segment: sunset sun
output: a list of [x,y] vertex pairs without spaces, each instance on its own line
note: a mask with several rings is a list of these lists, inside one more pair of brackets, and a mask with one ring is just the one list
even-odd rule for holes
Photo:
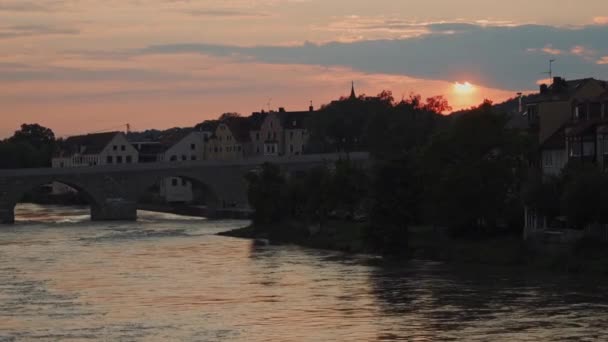
[[475,90],[475,86],[468,82],[468,81],[462,82],[464,83],[458,82],[454,83],[453,88],[454,92],[459,95],[467,95],[471,94],[476,91]]

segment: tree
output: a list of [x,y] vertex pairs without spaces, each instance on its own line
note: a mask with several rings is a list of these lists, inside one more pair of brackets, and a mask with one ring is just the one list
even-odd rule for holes
[[491,104],[487,102],[457,118],[448,129],[435,135],[423,152],[422,161],[425,172],[425,211],[431,222],[465,230],[495,226],[498,220],[506,218],[505,208],[520,191],[519,175],[523,166],[522,159],[524,152],[524,138],[517,132],[506,127],[507,119],[505,115],[494,113]]
[[249,201],[255,211],[254,216],[254,222],[261,225],[279,222],[286,216],[289,211],[287,207],[288,200],[286,182],[280,171],[279,167],[273,164],[265,163],[260,172],[251,172],[246,177],[248,184],[248,195]]
[[241,114],[234,112],[226,112],[228,113],[224,113],[217,119],[220,121],[224,121],[235,118],[241,117]]
[[447,100],[443,96],[439,95],[440,96],[436,96],[430,97],[426,99],[426,104],[422,108],[426,110],[437,114],[441,114],[448,111],[451,111],[452,109]]
[[23,142],[28,143],[38,150],[45,148],[54,148],[55,138],[54,132],[50,129],[42,126],[38,124],[22,124],[20,130],[15,131],[14,135],[9,140],[16,143]]
[[407,252],[408,236],[408,226],[414,221],[419,205],[419,188],[415,169],[409,156],[404,158],[388,161],[377,166],[372,187],[373,206],[371,212],[371,220],[369,234],[369,239],[376,249],[386,254],[402,254]]
[[608,194],[608,176],[594,165],[569,165],[564,172],[564,190],[561,198],[562,210],[566,216],[570,225],[577,228],[582,229],[587,225],[593,223],[604,223],[608,222],[607,206]]

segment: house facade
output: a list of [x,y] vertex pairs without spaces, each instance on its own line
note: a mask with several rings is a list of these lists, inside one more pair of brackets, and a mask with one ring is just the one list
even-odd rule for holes
[[[59,168],[93,167],[97,166],[139,163],[139,153],[135,148],[127,139],[126,135],[121,132],[109,132],[69,137],[61,144],[59,153],[52,160],[52,168]],[[74,191],[70,187],[57,183],[53,183],[53,194],[60,194],[69,191]]]
[[120,164],[129,164],[138,162],[138,152],[131,144],[124,133],[117,132],[84,135],[69,137],[63,143],[58,154],[52,160],[52,167],[58,168],[71,167],[90,167],[99,165]]
[[287,112],[284,108],[280,108],[278,112],[262,113],[256,113],[252,114],[251,118],[257,118],[252,125],[252,129],[250,133],[250,138],[252,142],[252,151],[255,156],[290,156],[303,154],[308,140],[309,134],[305,125],[305,121],[313,111],[312,105],[307,112]]
[[[595,100],[608,90],[608,82],[591,78],[568,81],[559,77],[555,77],[551,86],[541,85],[539,97],[527,105],[527,115],[530,126],[538,136],[540,166],[544,175],[558,175],[570,160],[580,154],[586,158],[591,158],[591,148],[596,145],[588,140],[590,136],[578,134],[584,130],[578,117],[587,117],[587,108],[593,111],[593,117],[599,117],[601,110],[596,104],[601,101]],[[596,103],[587,107],[589,103]]]
[[[184,130],[179,130],[161,138],[160,144],[161,150],[157,155],[157,162],[174,163],[178,163],[202,161],[206,159],[206,134],[200,131]],[[194,191],[192,182],[186,179],[177,177],[172,177],[162,180],[160,186],[160,196],[168,203],[191,203],[194,199]]]
[[250,135],[250,118],[242,117],[232,117],[218,123],[213,135],[208,139],[207,156],[209,160],[239,160],[251,156],[252,145]]

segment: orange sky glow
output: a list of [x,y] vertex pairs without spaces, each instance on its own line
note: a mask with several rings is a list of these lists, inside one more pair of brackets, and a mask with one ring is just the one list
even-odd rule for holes
[[[500,83],[500,76],[487,77],[463,52],[455,51],[450,76],[426,67],[427,63],[446,64],[434,56],[422,54],[417,63],[397,65],[398,57],[377,57],[376,53],[387,51],[380,47],[366,58],[343,63],[331,49],[334,43],[348,44],[340,47],[348,52],[350,43],[416,40],[421,37],[457,37],[463,26],[509,28],[525,24],[542,24],[560,28],[585,25],[601,28],[608,25],[604,0],[589,0],[584,7],[571,0],[514,0],[509,3],[477,0],[448,1],[442,0],[412,1],[377,0],[373,7],[367,0],[212,0],[205,1],[165,0],[134,1],[116,0],[98,1],[44,0],[32,1],[0,0],[0,137],[10,136],[22,123],[36,122],[53,129],[59,137],[125,127],[128,122],[134,130],[192,125],[227,112],[249,113],[263,109],[304,110],[311,100],[316,108],[349,93],[352,80],[358,94],[374,95],[390,89],[397,101],[415,92],[425,97],[444,95],[455,110],[471,107],[487,99],[499,102],[514,97],[518,91],[528,92],[537,88],[535,81],[544,69],[547,57],[576,58],[597,68],[608,68],[608,51],[583,43],[563,45],[550,41],[522,46],[522,57],[534,62],[534,79],[524,83]],[[154,46],[207,44],[203,51],[153,50]],[[311,48],[301,60],[296,52],[302,45],[323,46],[329,51]],[[418,50],[403,48],[398,56],[414,55]],[[275,47],[290,47],[294,50],[273,52]],[[548,4],[555,5],[551,14],[544,10]],[[238,52],[241,47],[250,47],[251,51]],[[356,50],[361,54],[367,56],[368,50]]]

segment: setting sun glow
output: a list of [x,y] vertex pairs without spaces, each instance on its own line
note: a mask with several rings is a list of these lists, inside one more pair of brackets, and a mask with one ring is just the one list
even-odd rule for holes
[[475,90],[475,86],[468,82],[462,82],[464,83],[457,82],[453,84],[453,88],[455,93],[461,95],[467,95],[473,93]]

